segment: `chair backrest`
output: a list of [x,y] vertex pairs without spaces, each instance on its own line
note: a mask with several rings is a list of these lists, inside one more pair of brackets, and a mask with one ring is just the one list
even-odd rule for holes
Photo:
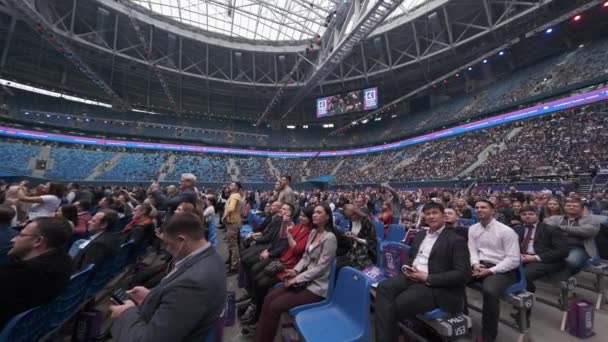
[[217,242],[216,220],[213,216],[210,221],[209,223],[208,221],[208,236],[207,240],[212,244],[210,245],[216,246]]
[[393,224],[394,224],[398,225],[400,222],[400,217],[398,216],[393,216]]
[[134,243],[133,239],[121,245],[120,250],[113,263],[114,267],[113,267],[111,276],[114,276],[119,273],[128,265],[130,261],[134,261],[137,256],[132,253]]
[[460,218],[458,221],[460,225],[467,227],[469,227],[476,223],[475,220],[472,219]]
[[52,307],[49,305],[43,305],[18,314],[9,321],[0,332],[0,342],[25,342],[38,341],[50,330],[49,323],[52,316]]
[[398,242],[404,239],[405,237],[405,233],[406,231],[404,227],[395,224],[391,224],[388,228],[387,237],[386,235],[385,241],[389,241]]
[[377,239],[381,241],[382,240],[384,240],[384,226],[382,222],[375,220],[371,222],[373,223],[376,234]]
[[525,270],[522,264],[518,265],[516,282],[508,287],[504,292],[505,295],[509,295],[517,293],[522,291],[526,289],[527,285],[526,277],[525,274]]
[[358,326],[362,327],[364,334],[359,340],[364,341],[368,341],[370,336],[370,298],[369,291],[371,284],[368,278],[361,272],[350,267],[343,267],[340,271],[336,286],[336,290],[330,301],[332,304],[337,306],[344,316],[350,318]]
[[347,219],[345,218],[341,220],[337,226],[337,227],[340,231],[345,232],[348,230],[350,223],[351,222]]
[[86,296],[88,297],[93,296],[106,285],[111,278],[112,278],[115,267],[115,263],[118,256],[114,256],[109,258],[108,258],[98,267],[94,268],[94,274],[91,280],[90,286],[88,288]]
[[59,326],[70,318],[77,312],[85,297],[92,275],[94,265],[90,264],[87,268],[71,276],[70,282],[67,288],[56,298],[48,305],[52,305],[53,313],[50,322],[50,326],[53,327]]

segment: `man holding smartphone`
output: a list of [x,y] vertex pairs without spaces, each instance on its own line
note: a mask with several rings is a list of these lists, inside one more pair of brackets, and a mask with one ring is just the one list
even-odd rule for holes
[[402,274],[384,281],[379,284],[376,297],[376,309],[375,329],[377,342],[394,342],[398,340],[399,333],[398,322],[407,318],[412,318],[419,314],[438,308],[453,314],[461,314],[465,304],[465,292],[464,288],[470,277],[469,255],[465,239],[445,227],[444,220],[444,207],[438,203],[429,203],[424,205],[423,210],[426,222],[429,227],[428,231],[421,231],[414,239],[409,254],[407,264],[402,267]]

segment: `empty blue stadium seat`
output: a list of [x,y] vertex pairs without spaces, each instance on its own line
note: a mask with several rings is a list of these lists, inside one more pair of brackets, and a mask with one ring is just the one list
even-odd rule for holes
[[379,241],[384,240],[384,226],[382,222],[375,220],[371,222],[373,223],[376,234],[376,236]]
[[369,293],[370,285],[369,279],[361,272],[349,267],[343,267],[340,272],[336,286],[336,290],[329,302],[325,305],[299,312],[295,316],[295,326],[305,341],[338,341],[342,342],[353,341],[367,342],[371,340],[370,315],[370,297]]

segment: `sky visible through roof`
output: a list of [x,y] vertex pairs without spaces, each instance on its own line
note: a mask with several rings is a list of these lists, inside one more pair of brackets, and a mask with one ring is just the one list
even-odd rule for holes
[[[340,0],[130,0],[151,11],[171,18],[180,22],[231,37],[236,37],[254,40],[271,41],[298,40],[308,39],[324,32],[328,16],[333,12]],[[420,4],[429,0],[404,0],[400,6],[391,16],[397,16],[405,13]]]

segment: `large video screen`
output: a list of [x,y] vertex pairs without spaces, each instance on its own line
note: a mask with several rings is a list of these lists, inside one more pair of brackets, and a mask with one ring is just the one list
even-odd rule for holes
[[321,98],[317,99],[317,116],[318,118],[336,115],[377,109],[379,105],[378,96],[378,88],[376,87],[370,88],[343,94],[334,95],[329,97]]

